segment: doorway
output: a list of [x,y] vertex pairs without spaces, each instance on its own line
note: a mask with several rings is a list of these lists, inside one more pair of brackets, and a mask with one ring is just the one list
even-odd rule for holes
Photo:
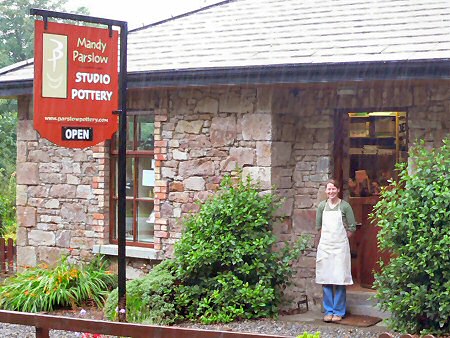
[[374,273],[379,270],[378,262],[380,258],[385,261],[389,260],[389,255],[379,250],[377,244],[377,234],[379,229],[369,217],[374,205],[378,202],[381,189],[397,178],[395,167],[396,163],[407,161],[408,148],[407,113],[400,111],[372,111],[368,112],[337,112],[336,119],[335,151],[335,175],[342,184],[341,190],[343,198],[349,201],[354,211],[357,224],[357,229],[350,239],[350,244],[352,260],[352,273],[355,283],[364,288],[371,288],[374,281]]

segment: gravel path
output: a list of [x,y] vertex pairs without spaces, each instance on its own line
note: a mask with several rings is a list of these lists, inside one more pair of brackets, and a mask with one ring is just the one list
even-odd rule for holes
[[[328,324],[315,321],[313,322],[294,322],[281,320],[263,319],[261,320],[249,320],[218,325],[206,325],[187,323],[181,324],[177,326],[201,329],[229,331],[260,333],[272,335],[280,335],[288,337],[294,337],[306,331],[312,333],[319,331],[321,334],[320,338],[377,338],[381,333],[386,331],[386,327],[374,326],[366,328],[360,328],[336,324]],[[26,326],[0,323],[0,337],[35,338],[34,328]],[[81,316],[76,311],[67,311],[56,314],[60,315],[66,315],[71,317],[100,319],[101,314],[88,311],[87,315]],[[81,333],[57,331],[50,331],[50,337],[55,338],[70,338],[81,337]]]
[[263,319],[262,320],[258,320],[235,322],[223,325],[212,325],[188,324],[181,325],[179,326],[207,329],[212,329],[226,331],[253,332],[266,334],[287,336],[288,337],[294,337],[305,332],[313,333],[318,331],[321,333],[320,338],[378,338],[381,332],[386,332],[386,328],[377,326],[365,328],[361,328],[335,324],[330,324],[315,322],[311,323],[301,322],[291,322],[281,320]]

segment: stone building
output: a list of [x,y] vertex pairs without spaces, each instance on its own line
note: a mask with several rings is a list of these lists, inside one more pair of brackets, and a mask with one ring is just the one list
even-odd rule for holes
[[[241,166],[244,174],[261,180],[263,189],[275,188],[286,199],[279,213],[286,221],[274,230],[281,240],[293,241],[302,233],[315,233],[315,208],[323,196],[323,182],[332,177],[340,177],[345,197],[352,199],[360,226],[352,249],[355,279],[361,282],[368,265],[373,258],[373,229],[368,230],[367,214],[377,197],[351,191],[349,182],[374,183],[381,171],[392,170],[395,162],[407,160],[407,149],[418,139],[424,139],[429,146],[438,146],[450,130],[450,25],[450,9],[446,1],[409,2],[401,1],[356,1],[237,0],[228,1],[131,31],[128,40],[128,84],[129,134],[127,156],[127,237],[128,277],[138,276],[160,260],[171,256],[174,244],[181,235],[180,217],[198,208],[196,201],[205,199],[216,190],[222,177]],[[33,64],[31,60],[0,70],[0,97],[17,97],[19,109],[17,177],[18,243],[18,266],[57,261],[64,253],[81,260],[89,259],[93,252],[101,252],[113,258],[117,255],[116,226],[116,177],[117,151],[114,139],[87,149],[63,149],[40,137],[33,127]],[[322,296],[314,282],[315,254],[314,250],[297,262],[298,273],[290,293],[296,300],[305,292],[313,304]]]

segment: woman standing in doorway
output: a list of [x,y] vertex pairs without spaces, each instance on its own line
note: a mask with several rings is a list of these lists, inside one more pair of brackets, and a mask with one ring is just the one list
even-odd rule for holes
[[346,285],[352,285],[350,248],[348,239],[356,229],[356,224],[353,211],[349,203],[340,199],[338,196],[340,185],[334,180],[328,180],[326,186],[326,190],[327,200],[322,201],[318,207],[316,218],[316,226],[320,235],[320,239],[317,250],[316,263],[316,283],[323,285],[323,304],[325,312],[324,322],[339,322],[346,315]]

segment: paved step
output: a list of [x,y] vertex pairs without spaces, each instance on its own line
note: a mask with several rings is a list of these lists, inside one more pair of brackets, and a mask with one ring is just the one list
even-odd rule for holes
[[376,299],[371,299],[377,294],[373,291],[359,291],[347,290],[347,311],[353,314],[373,316],[385,319],[389,317],[389,313],[384,312],[380,310],[376,307],[377,301]]

